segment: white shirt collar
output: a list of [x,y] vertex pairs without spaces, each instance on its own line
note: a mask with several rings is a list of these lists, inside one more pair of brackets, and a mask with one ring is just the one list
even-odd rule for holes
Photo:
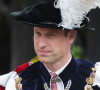
[[[71,54],[71,56],[67,63],[60,69],[55,72],[52,73],[56,73],[58,75],[67,67],[71,60],[72,56]],[[49,73],[53,71],[50,70],[45,66]]]

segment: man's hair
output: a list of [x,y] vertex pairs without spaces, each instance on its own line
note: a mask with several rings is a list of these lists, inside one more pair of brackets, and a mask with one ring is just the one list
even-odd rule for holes
[[71,30],[64,30],[64,36],[67,36],[70,31]]

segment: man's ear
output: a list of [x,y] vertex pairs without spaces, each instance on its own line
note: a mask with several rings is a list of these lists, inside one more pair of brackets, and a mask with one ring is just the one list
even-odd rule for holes
[[72,44],[74,42],[75,36],[75,31],[74,30],[70,30],[69,35],[70,44]]

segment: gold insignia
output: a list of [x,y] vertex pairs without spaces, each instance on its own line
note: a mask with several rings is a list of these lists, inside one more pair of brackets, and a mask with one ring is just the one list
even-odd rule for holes
[[21,85],[22,78],[20,77],[15,79],[16,87],[17,90],[22,90],[22,83]]
[[95,67],[93,68],[92,69],[92,73],[91,73],[89,78],[86,78],[86,81],[87,85],[85,86],[85,90],[93,90],[92,87],[93,84],[95,79],[96,67]]
[[62,81],[58,78],[53,78],[52,80],[51,78],[51,83],[60,82]]
[[88,85],[92,85],[94,81],[94,79],[91,75],[89,78],[86,78],[86,81]]

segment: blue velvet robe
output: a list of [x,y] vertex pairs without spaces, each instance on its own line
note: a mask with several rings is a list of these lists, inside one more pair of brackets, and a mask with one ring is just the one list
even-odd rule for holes
[[[72,82],[71,86],[69,90],[84,90],[84,86],[86,85],[86,81],[85,83],[87,77],[89,77],[91,72],[91,68],[93,67],[93,64],[92,64],[88,61],[81,59],[77,59],[76,61],[73,57],[72,59],[68,66],[61,72],[59,76],[63,82],[64,84],[64,86],[65,88],[69,80],[73,81]],[[39,61],[40,62],[37,62],[32,65],[20,73],[19,74],[19,75],[22,79],[22,90],[45,90],[44,87],[44,83],[46,82],[49,88],[50,86],[50,80],[51,76],[43,64]],[[93,90],[100,90],[98,87],[94,87],[95,89]]]

